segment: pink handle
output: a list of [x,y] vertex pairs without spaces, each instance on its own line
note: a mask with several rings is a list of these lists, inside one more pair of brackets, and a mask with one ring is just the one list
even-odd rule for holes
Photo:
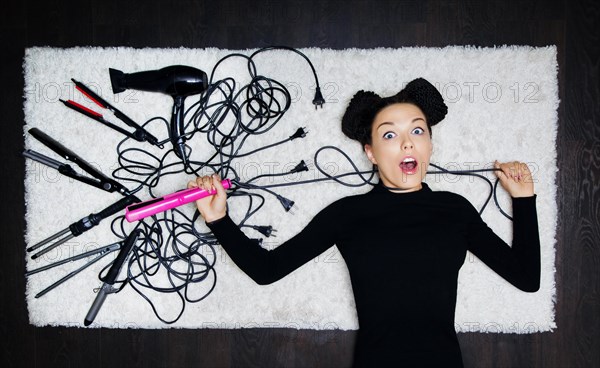
[[[125,217],[128,222],[138,221],[149,216],[189,203],[207,196],[216,194],[216,190],[211,190],[207,191],[200,188],[192,188],[166,195],[162,197],[128,206],[125,210]],[[231,182],[229,179],[225,179],[220,182],[226,190],[231,187]]]

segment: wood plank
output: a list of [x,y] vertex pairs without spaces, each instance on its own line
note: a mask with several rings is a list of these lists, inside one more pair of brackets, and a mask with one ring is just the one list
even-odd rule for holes
[[440,46],[470,44],[485,46],[505,44],[544,45],[555,44],[558,48],[560,97],[558,147],[559,222],[557,237],[557,331],[531,335],[459,334],[467,367],[527,366],[548,367],[600,367],[599,285],[600,203],[597,190],[600,171],[600,96],[598,74],[599,7],[596,1],[542,1],[496,0],[477,2],[468,0],[388,1],[377,3],[366,1],[296,1],[291,3],[270,1],[250,2],[240,0],[216,1],[165,1],[123,2],[112,4],[99,0],[58,2],[54,0],[44,2],[8,0],[0,19],[0,45],[4,51],[0,76],[4,86],[0,91],[1,133],[3,219],[0,228],[3,259],[0,271],[2,366],[44,367],[49,366],[268,366],[349,366],[356,332],[276,329],[220,330],[124,330],[36,327],[29,326],[25,302],[23,192],[24,161],[18,154],[22,148],[22,60],[24,47],[37,45],[64,46],[203,47],[244,48],[278,44],[335,48],[364,47]]

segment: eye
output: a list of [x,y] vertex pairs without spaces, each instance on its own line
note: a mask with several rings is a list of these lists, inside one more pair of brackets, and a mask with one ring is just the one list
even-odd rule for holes
[[426,132],[425,131],[423,128],[418,127],[416,128],[412,131],[414,134],[421,135]]
[[397,135],[393,132],[389,131],[389,132],[384,133],[383,138],[386,139],[391,139],[395,137]]

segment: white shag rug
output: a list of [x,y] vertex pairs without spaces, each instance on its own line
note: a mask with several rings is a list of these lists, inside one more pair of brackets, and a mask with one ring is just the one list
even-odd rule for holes
[[[304,159],[311,170],[285,179],[289,181],[321,177],[312,164],[315,151],[326,144],[341,147],[363,170],[371,167],[358,144],[342,136],[339,122],[350,98],[358,89],[372,90],[383,96],[394,94],[415,77],[425,77],[439,88],[450,108],[446,119],[434,129],[434,151],[432,162],[450,169],[490,168],[493,161],[522,160],[530,163],[535,176],[542,255],[541,290],[532,294],[520,292],[487,268],[481,261],[469,254],[460,273],[456,318],[456,331],[527,333],[554,330],[556,199],[556,143],[558,95],[556,47],[507,47],[490,48],[448,47],[444,48],[353,49],[338,51],[323,49],[302,49],[316,67],[326,104],[316,111],[312,103],[315,83],[307,63],[296,54],[285,51],[266,52],[255,59],[259,74],[278,80],[289,88],[294,103],[281,121],[270,133],[249,139],[244,151],[286,138],[299,127],[306,127],[309,133],[306,138],[239,160],[236,167],[243,180],[259,174],[288,170]],[[129,73],[178,64],[189,65],[210,73],[217,60],[233,51],[216,49],[29,48],[25,56],[25,146],[64,162],[26,132],[36,126],[108,174],[118,167],[115,147],[123,136],[64,106],[59,98],[86,102],[74,88],[71,77],[87,84],[139,124],[154,116],[169,117],[172,99],[159,93],[129,91],[115,96],[112,92],[107,68],[111,67]],[[281,281],[269,286],[259,286],[244,275],[220,249],[217,255],[217,285],[210,297],[196,304],[188,303],[180,320],[171,326],[158,321],[149,305],[128,286],[121,293],[109,295],[92,327],[127,328],[217,328],[284,327],[308,329],[358,329],[350,281],[343,260],[335,247]],[[26,242],[28,247],[92,212],[97,212],[120,198],[118,194],[106,193],[65,177],[38,163],[26,160]],[[54,325],[80,326],[95,296],[94,289],[100,286],[98,271],[108,263],[108,257],[39,299],[33,298],[39,291],[81,265],[82,260],[28,277],[26,295],[30,321],[35,326]],[[297,214],[287,214],[273,197],[267,197],[266,205],[250,223],[275,227],[278,237],[265,239],[263,246],[275,247],[299,231],[321,209],[338,198],[370,189],[367,185],[353,190],[331,182],[283,188],[277,192],[297,202]],[[28,271],[117,240],[109,229],[110,219],[35,261],[27,258]],[[489,186],[477,179],[445,175],[426,178],[433,190],[448,190],[465,195],[478,209],[485,201]],[[482,217],[509,244],[512,236],[512,223],[500,215],[492,201]],[[245,61],[237,57],[220,67],[215,78],[233,77],[242,84],[249,80]],[[167,319],[173,319],[180,307],[179,299],[168,294],[154,300],[158,311]],[[191,177],[181,174],[165,179],[154,192],[163,195],[181,189]],[[323,154],[322,164],[334,172],[345,172],[351,168],[339,155]],[[196,138],[188,144],[209,154],[211,149],[204,139]],[[509,197],[500,189],[500,203],[510,211]],[[230,208],[234,219],[241,216],[240,210]],[[187,107],[198,99],[194,95],[186,100]],[[253,230],[246,230],[252,238],[260,235]],[[166,137],[163,130],[157,129],[160,140]],[[184,209],[192,214],[192,204]],[[149,199],[145,191],[138,196]],[[237,51],[249,55],[249,50]]]

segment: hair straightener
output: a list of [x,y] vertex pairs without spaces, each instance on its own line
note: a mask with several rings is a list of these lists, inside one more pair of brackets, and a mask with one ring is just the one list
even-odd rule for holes
[[[208,196],[216,194],[216,189],[207,191],[200,188],[192,188],[173,193],[157,198],[126,207],[125,212],[125,217],[128,222],[135,222],[156,214],[194,201]],[[231,182],[229,179],[225,179],[220,182],[226,190],[227,189],[231,188]]]

